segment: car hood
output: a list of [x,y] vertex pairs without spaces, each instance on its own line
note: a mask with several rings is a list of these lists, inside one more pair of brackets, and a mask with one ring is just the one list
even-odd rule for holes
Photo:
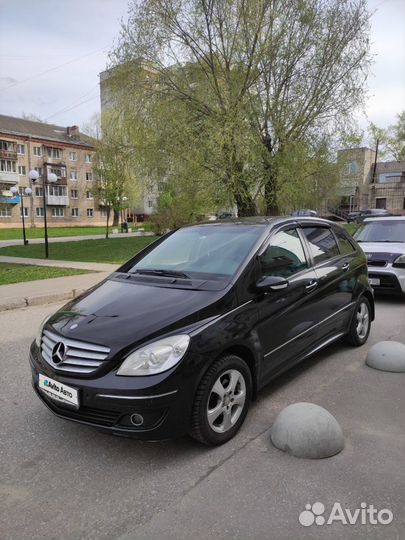
[[375,257],[375,258],[391,262],[397,258],[400,255],[405,253],[405,244],[401,242],[360,242],[360,245],[365,254],[366,254],[368,259]]
[[110,347],[112,353],[161,334],[188,327],[194,327],[234,307],[229,303],[234,296],[222,291],[187,290],[179,288],[160,287],[144,283],[130,283],[107,279],[58,311],[47,323],[47,327],[66,337]]

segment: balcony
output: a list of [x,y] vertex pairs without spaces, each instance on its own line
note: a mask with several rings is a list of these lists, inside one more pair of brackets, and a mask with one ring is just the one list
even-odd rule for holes
[[47,197],[47,204],[49,205],[62,206],[68,206],[69,204],[69,198],[67,195],[63,196],[49,195]]
[[5,159],[15,161],[17,160],[17,153],[16,151],[12,151],[1,149],[0,150],[0,159]]
[[[0,198],[0,203],[3,204],[20,204],[21,200],[20,196],[15,196],[10,192],[6,191],[2,191]],[[6,195],[8,194],[9,192],[11,196]]]
[[12,172],[0,171],[0,182],[3,183],[9,183],[14,185],[14,184],[18,183],[19,179],[19,176],[17,172]]

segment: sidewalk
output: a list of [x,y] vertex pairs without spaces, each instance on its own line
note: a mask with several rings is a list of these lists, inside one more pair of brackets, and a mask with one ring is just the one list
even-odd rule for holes
[[[95,285],[107,277],[112,272],[108,271],[89,274],[63,277],[32,281],[0,286],[0,312],[8,310],[21,308],[29,306],[45,304],[55,302],[59,302],[67,301],[76,297],[85,290]],[[65,261],[52,261],[55,262],[61,262],[65,263]],[[27,258],[23,261],[27,264]],[[64,267],[68,266],[63,264]]]
[[5,256],[0,256],[0,263],[6,263],[19,264],[54,267],[70,268],[86,270],[90,270],[98,272],[108,272],[110,273],[116,270],[121,265],[117,264],[99,263],[92,262],[70,261],[48,259],[28,258]]
[[[48,240],[49,243],[67,242],[73,241],[88,240],[99,240],[105,238],[105,233],[102,234],[92,235],[72,236],[58,237],[49,237]],[[138,232],[126,233],[110,233],[108,238],[123,238],[145,236],[152,236],[155,234],[153,232],[145,231],[143,235]],[[21,237],[20,239],[0,240],[0,248],[10,246],[23,245],[23,241]],[[29,239],[29,244],[44,244],[44,238],[36,238],[34,239]]]

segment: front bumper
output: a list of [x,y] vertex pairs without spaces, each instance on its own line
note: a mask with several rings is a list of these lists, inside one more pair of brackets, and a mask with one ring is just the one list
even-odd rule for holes
[[[139,378],[119,377],[112,372],[97,379],[83,379],[61,376],[43,361],[37,349],[33,345],[30,352],[30,360],[33,388],[40,399],[54,414],[64,419],[90,426],[107,433],[145,440],[158,440],[178,437],[184,435],[189,429],[193,396],[190,391],[191,385],[181,385],[186,388],[181,390],[172,383],[179,382],[174,376],[154,385],[150,377]],[[77,409],[67,404],[56,401],[40,389],[38,383],[39,373],[77,389],[79,394],[79,408]],[[143,419],[142,425],[134,425],[130,418],[135,414],[141,415]],[[144,388],[130,388],[131,382],[139,384],[139,379],[143,379]]]
[[391,263],[387,263],[385,267],[368,266],[368,272],[369,278],[380,280],[380,285],[372,285],[376,293],[377,292],[382,292],[392,294],[405,294],[405,269],[396,267],[393,267]]

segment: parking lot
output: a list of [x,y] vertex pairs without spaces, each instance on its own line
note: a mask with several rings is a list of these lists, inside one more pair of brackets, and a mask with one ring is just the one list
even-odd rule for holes
[[[404,473],[405,469],[404,400],[405,379],[403,375],[372,370],[364,365],[365,355],[372,344],[382,340],[404,341],[404,303],[393,299],[377,299],[377,315],[368,344],[355,350],[339,342],[284,375],[264,391],[252,408],[240,433],[223,447],[207,448],[187,438],[159,443],[146,443],[101,434],[91,429],[55,418],[32,392],[27,356],[29,346],[42,319],[59,306],[35,307],[0,313],[0,357],[2,372],[0,523],[1,538],[21,540],[25,538],[69,540],[86,539],[212,539],[233,538],[249,540],[337,539],[398,539],[404,537]],[[342,453],[324,460],[302,460],[284,454],[270,444],[269,431],[276,416],[287,404],[306,400],[323,406],[335,416],[345,432],[345,447]],[[320,501],[329,510],[335,502],[354,511],[363,502],[380,509],[389,508],[395,517],[390,524],[341,524],[302,526],[297,519],[307,504]]]

